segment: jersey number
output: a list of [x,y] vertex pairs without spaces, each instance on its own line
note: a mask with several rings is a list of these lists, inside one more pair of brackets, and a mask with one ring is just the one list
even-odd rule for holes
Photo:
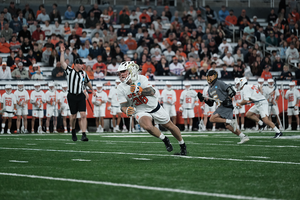
[[186,99],[186,103],[192,103],[192,98],[188,97]]
[[137,102],[135,104],[136,106],[140,105],[144,103],[145,104],[147,104],[148,100],[146,96],[140,95],[142,96],[136,97],[133,99],[133,102]]
[[294,100],[294,96],[293,95],[289,95],[289,99],[288,97],[289,102],[293,102]]
[[5,106],[11,106],[12,105],[12,101],[10,100],[5,100]]
[[253,85],[251,88],[251,89],[256,91],[256,93],[260,93],[259,92],[258,88]]
[[242,95],[238,94],[235,96],[235,100],[241,100],[241,96]]
[[65,105],[66,104],[68,103],[67,98],[64,99],[64,100]]

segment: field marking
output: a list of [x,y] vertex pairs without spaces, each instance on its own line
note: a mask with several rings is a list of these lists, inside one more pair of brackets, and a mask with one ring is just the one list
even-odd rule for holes
[[38,144],[29,143],[25,145],[33,146]]
[[64,144],[69,144],[73,145],[77,143],[66,143]]
[[153,159],[143,158],[131,158],[135,160],[139,160],[148,161]]
[[28,161],[23,161],[13,160],[9,160],[9,162],[20,163],[28,163]]
[[182,156],[166,154],[144,154],[136,153],[116,152],[110,152],[90,151],[85,151],[69,150],[65,150],[45,149],[40,149],[20,148],[14,148],[4,147],[0,147],[0,149],[6,150],[10,150],[35,151],[56,152],[73,153],[86,153],[105,154],[125,155],[130,155],[147,156],[166,157],[176,157],[176,158],[180,157],[188,159],[193,159],[212,160],[230,161],[245,162],[251,162],[264,163],[281,164],[300,165],[300,163],[293,162],[277,161],[257,160],[247,160],[231,158],[225,158],[207,157],[187,156]]
[[72,159],[72,161],[79,161],[88,162],[92,160],[79,159]]
[[[202,143],[186,142],[186,144],[199,145],[218,146],[222,145],[223,146],[234,146],[238,147],[242,146],[259,147],[278,148],[300,148],[300,146],[286,145],[252,145],[245,143],[247,144],[238,145],[234,143],[234,144],[215,143]],[[148,142],[130,141],[123,141],[105,140],[89,140],[89,142],[106,142],[119,143],[123,143],[142,144],[161,144],[161,142]],[[71,141],[68,139],[34,139],[16,138],[5,138],[5,140],[9,139],[14,140],[28,140],[33,141],[31,140],[42,141]],[[77,144],[75,143],[67,143],[70,144]],[[238,138],[236,137],[232,137],[236,139]],[[232,142],[234,142],[233,140]],[[251,137],[250,138],[251,140]],[[267,143],[267,140],[266,141]]]
[[102,185],[118,187],[132,188],[136,189],[149,190],[156,191],[171,192],[175,193],[188,194],[202,196],[206,196],[224,198],[238,199],[257,200],[269,200],[271,199],[265,198],[256,197],[237,195],[228,194],[216,193],[202,192],[198,191],[186,190],[170,188],[158,187],[140,185],[128,184],[117,183],[100,181],[84,180],[79,179],[61,178],[44,176],[32,175],[21,174],[13,173],[8,173],[0,172],[0,175],[19,177],[23,177],[37,179],[52,180],[59,181],[72,182],[89,184]]
[[249,157],[254,158],[258,158],[267,159],[271,157],[256,156],[246,156]]

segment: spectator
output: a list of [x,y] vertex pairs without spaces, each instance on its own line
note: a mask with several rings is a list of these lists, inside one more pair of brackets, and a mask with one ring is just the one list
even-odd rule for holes
[[271,66],[267,65],[263,68],[263,71],[261,75],[261,78],[264,78],[265,81],[272,78],[272,75],[270,71],[269,71],[271,68]]
[[45,5],[41,4],[38,9],[35,16],[36,16],[37,19],[38,15],[42,13],[42,8],[43,10],[44,6]]
[[227,26],[236,25],[237,25],[237,18],[234,14],[233,10],[231,10],[230,9],[229,14],[225,19],[225,23]]
[[100,17],[102,13],[102,11],[98,8],[98,4],[96,2],[93,6],[93,8],[89,11],[89,15],[92,11],[93,12],[95,17],[99,19],[100,19]]
[[27,21],[23,16],[23,15],[22,11],[19,11],[18,18],[18,19],[22,24],[23,25],[28,25]]
[[81,14],[78,14],[77,18],[72,22],[77,23],[78,23],[81,28],[84,28],[85,21],[86,21],[82,16]]
[[17,15],[18,13],[17,14],[18,9],[14,7],[16,6],[15,5],[13,1],[11,2],[10,3],[10,7],[9,5],[8,12],[12,15]]
[[198,80],[199,78],[198,76],[197,65],[192,65],[192,67],[188,70],[187,71],[184,76],[184,80]]
[[72,10],[72,8],[69,4],[67,7],[67,11],[66,9],[64,16],[66,20],[74,20],[75,18],[75,14]]
[[259,22],[257,22],[257,16],[253,16],[253,21],[252,21],[254,29],[255,29],[255,33],[258,29],[258,27],[261,27]]
[[128,32],[127,29],[125,29],[124,25],[125,27],[124,23],[122,23],[120,28],[118,29],[117,34],[118,37],[126,37]]
[[5,41],[5,37],[1,37],[0,40],[0,53],[9,53],[10,51],[10,44],[9,44]]
[[9,25],[10,24],[6,23],[5,22],[4,27],[1,32],[1,36],[6,38],[4,39],[7,41],[8,41],[10,40],[13,34],[13,29],[9,27]]
[[[7,63],[6,61],[7,66],[11,66],[14,65],[15,59],[14,61],[15,57],[15,53],[16,52],[12,51],[10,52],[10,56],[7,57]],[[2,64],[2,57],[0,57],[0,61]]]
[[79,56],[82,58],[87,58],[87,57],[89,53],[89,49],[86,48],[84,43],[82,43],[81,47],[78,51]]
[[228,9],[227,11],[226,8],[224,5],[221,7],[221,9],[218,14],[219,14],[220,23],[221,22],[225,22],[226,17],[229,15]]
[[8,12],[8,8],[4,7],[3,11],[4,17],[7,21],[8,22],[12,21],[12,15]]
[[275,58],[275,60],[272,66],[272,71],[283,71],[283,68],[284,64],[281,60],[280,55],[276,55]]
[[152,63],[151,64],[151,59],[149,58],[147,58],[146,63],[144,63],[142,67],[142,71],[141,73],[142,75],[146,75],[147,73],[147,72],[151,74],[154,74],[156,70]]
[[266,41],[268,44],[266,45],[272,44],[270,45],[277,46],[278,46],[279,42],[278,44],[278,39],[274,36],[274,32],[272,31],[270,31],[270,33],[266,40]]
[[170,71],[171,74],[177,76],[181,76],[183,74],[184,70],[184,68],[182,64],[180,63],[178,63],[178,58],[175,56],[172,57],[173,62],[169,65]]
[[119,20],[118,15],[116,9],[115,11],[114,9],[113,14],[110,19],[110,24],[117,25],[115,24],[119,24]]
[[38,41],[40,39],[40,35],[41,35],[44,37],[41,39],[45,40],[45,32],[41,30],[40,25],[38,25],[37,24],[36,29],[32,34],[32,38],[34,41]]
[[11,70],[9,66],[8,67],[6,62],[2,62],[2,66],[0,72],[0,80],[8,79],[12,79],[11,72]]
[[233,57],[235,62],[237,62],[238,58],[239,59],[242,61],[244,61],[244,57],[243,54],[242,54],[240,49],[239,48],[236,52],[236,53]]
[[39,50],[38,45],[36,42],[33,47],[33,55],[36,60],[36,62],[42,62],[42,51]]
[[[49,58],[49,66],[51,66],[56,67],[57,63],[58,62],[60,61],[60,57],[57,52],[56,49],[53,49]],[[69,64],[71,65],[70,62]]]
[[[28,26],[26,25],[21,26],[24,28],[19,32],[18,36],[18,40],[20,40],[20,38],[24,38],[23,39],[26,37],[30,39],[28,40],[31,40],[31,34],[29,30],[28,31]],[[21,40],[22,42],[22,39]]]
[[127,15],[125,11],[124,9],[121,15],[119,15],[119,23],[122,24],[129,25],[130,21],[129,15]]
[[86,70],[85,70],[90,80],[94,80],[94,71],[93,73],[92,69],[90,65],[87,65]]
[[87,36],[87,32],[85,31],[83,31],[82,34],[81,38],[80,36],[80,41],[81,43],[85,43],[87,40],[91,45],[92,42],[90,38],[90,37]]
[[270,23],[274,23],[274,25],[277,19],[277,15],[275,13],[274,9],[271,9],[270,13],[267,18],[267,22]]
[[169,75],[170,71],[169,66],[167,62],[166,58],[162,57],[161,60],[156,67],[156,75],[159,76],[164,76]]
[[[175,56],[175,52],[171,50],[173,49],[171,47],[170,45],[167,49],[167,51],[164,51],[163,54],[164,54],[166,58],[169,63],[173,60],[172,59],[174,60],[173,56],[174,57]],[[177,61],[178,63],[178,58]]]
[[192,17],[191,16],[188,18],[188,22],[184,25],[187,27],[188,27],[188,30],[190,34],[193,30],[197,29],[196,24],[195,26],[194,21]]
[[121,50],[121,51],[123,54],[127,54],[127,52],[129,49],[126,43],[125,43],[123,38],[121,38],[120,41],[119,46]]
[[206,14],[205,12],[206,16],[207,22],[214,26],[215,25],[217,25],[217,16],[215,16],[215,14],[214,10],[211,9],[209,5],[207,5],[205,6]]
[[130,21],[131,22],[135,21],[134,20],[134,19],[138,20],[139,23],[139,16],[137,15],[135,10],[132,10],[130,16],[129,15]]
[[18,68],[14,70],[11,74],[11,76],[15,79],[29,79],[29,72],[25,69],[23,67],[23,63],[21,62],[18,63]]
[[93,66],[93,71],[96,71],[96,68],[99,67],[100,67],[100,70],[103,74],[105,77],[107,74],[107,66],[103,63],[102,58],[101,54],[100,56],[99,54],[97,57],[97,64],[96,62]]
[[137,44],[135,40],[133,39],[132,38],[132,33],[129,33],[127,34],[128,38],[125,42],[125,43],[128,47],[128,50],[136,50],[137,48]]
[[253,41],[253,38],[255,34],[255,30],[252,21],[251,23],[250,21],[249,26],[245,27],[244,30],[244,35],[248,36],[246,38],[247,41]]
[[227,71],[227,67],[226,64],[223,64],[222,66],[223,70],[221,72],[221,79],[228,79],[232,80],[233,79],[231,73],[232,72]]
[[74,27],[72,31],[73,31],[75,30],[75,34],[80,37],[82,36],[82,29],[79,25],[78,23],[75,23]]
[[262,73],[261,67],[260,66],[258,62],[256,60],[251,66],[251,72],[254,77],[260,77]]
[[170,10],[169,11],[169,6],[165,6],[164,9],[163,13],[164,11],[166,18],[167,16],[170,21],[172,17],[172,14]]
[[234,65],[233,69],[232,74],[233,79],[238,78],[244,77],[243,76],[243,71],[240,71],[237,65]]
[[28,24],[28,26],[30,26],[34,24],[35,21],[36,23],[34,16],[31,14],[30,13],[26,19]]
[[104,9],[102,15],[101,13],[100,19],[103,18],[103,19],[106,24],[110,22],[110,15],[108,13],[107,9]]
[[49,63],[49,59],[51,55],[51,52],[52,50],[50,45],[48,45],[47,44],[46,49],[42,54],[42,62],[50,64]]
[[234,59],[231,55],[231,52],[229,51],[227,51],[226,56],[222,57],[224,58],[222,59],[225,64],[229,67],[234,65]]
[[50,17],[49,16],[46,12],[45,8],[42,8],[42,13],[40,13],[37,17],[37,21],[40,23],[45,23],[46,21],[50,21]]
[[50,20],[49,20],[51,24],[55,24],[53,23],[58,22],[60,25],[61,21],[61,17],[60,13],[57,9],[53,9],[51,13],[49,15]]
[[193,67],[193,66],[197,66],[197,62],[196,64],[195,60],[193,56],[190,56],[189,59],[185,64],[185,71],[187,71]]
[[283,70],[283,71],[280,76],[280,79],[283,80],[291,80],[293,77],[292,73],[289,71],[289,66],[288,65],[284,65]]
[[30,8],[28,3],[24,5],[26,6],[25,7],[22,12],[24,17],[27,19],[30,13],[32,16],[35,16],[33,10]]
[[52,78],[55,80],[64,80],[66,79],[66,75],[63,68],[62,69],[60,61],[58,61],[55,68],[52,70]]
[[33,46],[30,41],[29,38],[26,37],[24,40],[24,42],[21,47],[21,48],[23,52],[24,53],[28,53],[28,52],[30,49],[33,50]]
[[219,67],[223,64],[225,63],[219,58],[220,57],[216,54],[213,54],[212,59],[211,58],[212,62],[215,62],[217,67]]
[[231,45],[227,43],[227,40],[228,39],[224,38],[222,43],[220,44],[218,48],[221,53],[223,54],[224,53],[224,49],[227,48],[228,48],[228,51],[231,52],[232,52],[232,48]]
[[118,70],[119,64],[117,63],[115,57],[113,60],[112,58],[112,63],[107,66],[107,71],[108,75],[115,76],[119,75],[118,74]]
[[255,33],[255,35],[257,38],[257,40],[261,42],[265,42],[266,40],[266,36],[264,32],[263,27],[259,27],[258,31]]
[[250,18],[246,15],[246,11],[244,8],[241,12],[241,15],[238,17],[237,22],[238,27],[239,26],[244,24],[244,19],[248,20],[245,22],[249,24],[250,22]]
[[33,71],[34,73],[31,77],[32,80],[43,80],[44,79],[43,74],[40,70],[38,65],[36,64],[34,64],[33,67]]
[[102,54],[102,50],[97,46],[97,42],[93,42],[93,44],[91,48],[89,50],[89,54],[91,54],[93,58],[96,58],[97,56]]
[[[90,29],[94,29],[95,28],[97,23],[99,20],[99,18],[96,18],[94,12],[92,12],[88,15],[90,16],[86,19],[85,27]],[[100,30],[100,27],[99,28]]]
[[119,46],[116,46],[115,49],[114,53],[113,51],[111,57],[114,58],[118,59],[117,58],[118,56],[123,60],[124,59],[124,55],[122,51],[121,53],[121,50]]
[[103,71],[102,71],[100,66],[97,66],[95,71],[94,74],[94,80],[104,80],[105,79],[105,75],[104,75]]
[[31,48],[28,52],[27,56],[25,57],[26,61],[27,59],[29,64],[26,64],[30,66],[32,65],[32,62],[33,58],[36,62],[34,55],[33,57],[33,51]]
[[9,26],[13,31],[13,33],[19,33],[22,29],[22,23],[18,20],[18,16],[13,16],[13,20],[11,21],[10,22]]
[[82,5],[81,4],[77,12],[76,11],[76,16],[77,18],[78,14],[81,14],[84,19],[86,19],[88,16],[86,10],[85,12],[85,7]]
[[294,43],[291,43],[290,46],[286,51],[286,60],[290,62],[292,60],[298,60],[299,58],[299,53],[297,49],[295,47]]

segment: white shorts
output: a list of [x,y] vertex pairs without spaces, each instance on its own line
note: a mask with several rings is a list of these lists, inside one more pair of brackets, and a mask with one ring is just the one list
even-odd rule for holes
[[204,106],[204,113],[203,114],[208,116],[212,115],[215,111],[216,110],[216,106],[214,103],[212,107],[211,107],[206,104]]
[[18,107],[17,105],[17,111],[16,115],[28,115],[28,107],[27,106],[23,107]]
[[266,101],[261,101],[263,102],[258,102],[258,103],[253,105],[248,111],[249,112],[256,113],[254,114],[258,114],[262,117],[261,118],[267,117],[269,116],[268,107],[268,102]]
[[94,107],[94,117],[105,117],[105,110],[106,106],[102,106],[98,107]]
[[194,113],[194,109],[193,108],[189,109],[185,109],[184,107],[182,114],[182,118],[185,118],[183,119],[188,118],[194,118],[195,114]]
[[155,124],[166,124],[170,121],[170,117],[169,116],[162,106],[161,106],[159,110],[153,113],[141,112],[139,112],[135,114],[135,118],[139,124],[139,118],[140,120],[143,116],[147,116],[152,118],[153,119],[154,119]]
[[66,116],[70,116],[71,114],[69,109],[63,109],[61,110],[61,114],[64,118]]
[[53,117],[51,116],[57,117],[58,115],[58,110],[57,109],[55,110],[52,108],[48,108],[50,109],[46,109],[46,117]]
[[245,105],[242,105],[240,109],[235,108],[234,110],[234,114],[244,114],[245,112]]
[[[77,117],[75,118],[78,118],[76,119],[81,118],[80,112],[77,112]],[[88,114],[86,110],[86,116]]]
[[34,110],[36,111],[32,111],[32,116],[34,117],[43,118],[44,117],[43,113],[44,115],[44,111],[42,110],[38,111],[40,110]]
[[117,113],[122,113],[121,109],[120,111],[120,106],[111,106],[110,114],[113,115],[117,115]]
[[295,115],[299,115],[299,108],[298,106],[296,110],[293,108],[288,108],[287,111],[288,111],[287,114],[289,116]]
[[11,118],[14,117],[14,113],[10,113],[4,112],[3,115],[3,117],[7,117]]
[[169,116],[172,117],[176,116],[176,112],[175,105],[165,104],[164,103],[163,107]]
[[278,107],[279,106],[275,105],[270,106],[270,104],[268,110],[270,115],[278,115],[279,113]]

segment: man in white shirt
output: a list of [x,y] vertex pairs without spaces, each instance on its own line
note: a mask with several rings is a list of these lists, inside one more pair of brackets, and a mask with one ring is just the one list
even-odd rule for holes
[[290,47],[286,50],[285,55],[286,53],[286,58],[288,61],[295,60],[299,59],[299,55],[298,51],[295,47],[295,45],[292,41],[290,44]]
[[96,120],[97,131],[95,132],[104,132],[104,128],[103,130],[104,124],[104,119],[105,115],[106,103],[108,100],[107,94],[102,90],[103,86],[103,84],[101,83],[97,83],[96,88],[97,90],[96,95],[92,97],[92,102],[94,105],[94,116]]
[[[62,86],[62,91],[59,93],[58,104],[60,107],[61,117],[62,115],[63,119],[64,133],[68,133],[67,126],[67,122],[66,120],[68,115],[70,119],[70,117],[71,115],[68,103],[67,98],[68,91],[67,90],[68,88],[67,83],[63,83]],[[71,133],[71,129],[70,127],[70,131]]]
[[12,118],[16,112],[16,102],[15,95],[11,93],[12,89],[12,87],[11,85],[7,85],[5,86],[5,90],[6,92],[2,95],[1,102],[1,113],[3,113],[2,129],[1,134],[4,134],[5,124],[6,124],[6,120],[8,120],[8,125],[7,134],[11,134],[11,131],[10,131],[12,123]]
[[49,16],[46,12],[45,8],[42,8],[42,13],[39,14],[37,18],[37,21],[45,23],[45,21],[50,21],[50,17]]
[[163,52],[163,53],[165,56],[168,62],[170,63],[175,55],[175,53],[176,52],[172,51],[172,49],[170,45],[167,49],[168,50]]
[[49,90],[46,92],[45,96],[46,104],[47,102],[46,109],[46,118],[47,116],[46,125],[46,133],[50,133],[49,129],[50,121],[50,120],[53,115],[53,133],[57,133],[57,124],[58,110],[58,106],[59,92],[55,90],[54,84],[55,83],[52,82],[48,83]]
[[217,54],[213,54],[212,58],[211,59],[212,62],[215,62],[217,67],[221,67],[222,63],[223,65],[224,63],[219,57]]
[[41,134],[45,132],[42,131],[42,125],[43,121],[42,118],[44,117],[44,113],[43,108],[44,110],[44,105],[42,105],[46,102],[45,100],[45,96],[44,92],[40,90],[40,83],[36,82],[34,85],[35,90],[31,92],[30,98],[30,102],[32,105],[32,123],[31,125],[32,129],[31,133],[32,133],[36,132],[34,131],[35,119],[38,118],[39,120],[38,134],[39,133]]
[[223,60],[225,64],[229,67],[234,65],[234,59],[231,55],[231,53],[229,50],[226,54],[226,56],[224,56],[222,60]]
[[112,76],[117,76],[118,72],[117,70],[118,70],[119,65],[116,61],[116,58],[113,58],[112,61],[112,63],[107,66],[107,73]]
[[255,31],[252,21],[251,23],[250,21],[249,26],[245,27],[244,30],[244,35],[248,36],[245,38],[249,41],[252,41],[253,38],[255,33]]
[[222,43],[220,44],[218,48],[221,53],[223,54],[226,47],[227,49],[228,47],[228,51],[232,53],[232,49],[231,45],[227,43],[227,39],[225,38],[224,38]]
[[[29,100],[29,96],[28,92],[24,89],[24,84],[21,80],[21,82],[18,82],[18,91],[17,89],[14,93],[16,99],[17,109],[17,114],[16,112],[17,118],[17,133],[28,133],[27,126],[28,105]],[[20,127],[21,117],[23,117],[23,123],[20,132]]]
[[284,97],[284,98],[288,100],[288,110],[287,108],[288,114],[287,112],[288,118],[288,124],[289,124],[287,129],[285,130],[292,130],[291,123],[292,125],[292,118],[293,114],[296,118],[297,124],[297,130],[300,130],[299,119],[299,104],[300,96],[299,89],[298,91],[295,87],[295,82],[290,82],[289,85],[290,88],[286,93]]
[[171,119],[174,124],[176,124],[176,113],[175,104],[177,100],[176,93],[172,88],[172,83],[169,81],[167,81],[166,84],[166,88],[162,91],[161,96],[161,101],[166,112],[167,112]]
[[169,66],[170,72],[172,75],[181,76],[184,71],[184,68],[182,64],[178,62],[178,58],[175,56],[173,56],[173,61]]
[[133,20],[136,19],[138,20],[138,24],[139,22],[139,16],[137,15],[135,10],[132,10],[130,16],[129,15],[130,21],[131,22],[135,21]]
[[[122,82],[118,79],[116,79],[115,83],[115,87],[111,88],[108,97],[108,108],[106,109],[110,110],[111,115],[113,116],[112,120],[113,126],[113,132],[120,132],[119,126],[121,118],[122,112],[120,108],[120,104],[118,98],[117,89],[118,85]],[[117,116],[117,120],[116,118]]]
[[12,79],[11,74],[11,70],[9,66],[8,67],[6,62],[2,62],[2,67],[0,71],[0,80],[7,79]]

